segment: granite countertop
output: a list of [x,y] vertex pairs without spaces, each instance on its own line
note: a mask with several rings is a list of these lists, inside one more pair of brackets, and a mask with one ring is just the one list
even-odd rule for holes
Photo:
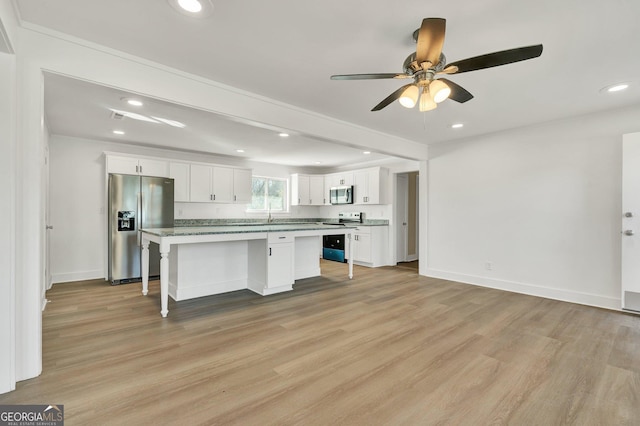
[[[245,218],[241,219],[176,219],[174,222],[174,227],[203,227],[242,226],[272,226],[281,225],[286,226],[309,225],[315,225],[325,223],[338,223],[338,219],[308,218],[299,218],[277,219],[270,223],[263,219],[248,219]],[[363,223],[359,224],[352,224],[359,226],[389,226],[389,221],[385,219],[364,219]]]
[[247,224],[237,225],[207,226],[181,226],[170,228],[150,228],[140,230],[143,232],[160,237],[223,234],[251,233],[272,232],[308,231],[313,230],[336,230],[338,234],[342,229],[353,229],[357,226],[346,225],[348,226],[339,226],[314,223],[288,223],[276,224],[259,224],[251,225]]

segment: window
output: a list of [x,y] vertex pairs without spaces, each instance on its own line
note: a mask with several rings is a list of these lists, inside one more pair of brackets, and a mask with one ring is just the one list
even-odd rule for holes
[[249,210],[258,211],[286,212],[288,209],[287,179],[254,176],[252,178],[252,201]]

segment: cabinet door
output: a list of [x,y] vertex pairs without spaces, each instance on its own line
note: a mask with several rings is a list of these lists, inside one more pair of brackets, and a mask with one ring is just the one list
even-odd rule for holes
[[336,185],[333,185],[333,175],[325,175],[324,178],[324,187],[325,187],[323,195],[324,199],[324,204],[327,205],[331,205],[330,198],[330,188]]
[[324,205],[327,197],[324,193],[324,176],[309,176],[309,197],[311,205]]
[[380,204],[381,202],[380,191],[381,193],[381,181],[380,177],[381,173],[380,169],[371,169],[368,174],[368,180],[367,203],[372,204]]
[[247,204],[251,203],[252,199],[252,170],[244,169],[234,169],[234,201],[237,203],[243,203]]
[[189,185],[190,165],[187,163],[175,163],[171,162],[169,166],[169,177],[174,179],[174,202],[189,202]]
[[297,205],[309,205],[310,203],[309,180],[309,176],[305,175],[298,175],[297,178],[298,184],[297,182],[298,188],[297,186],[298,191],[297,196],[298,194],[297,200],[292,200],[297,202]]
[[195,164],[192,164],[190,168],[190,202],[210,202],[212,199],[211,183],[212,179],[212,167]]
[[268,248],[268,256],[267,267],[268,271],[267,276],[267,287],[270,288],[288,285],[292,285],[294,282],[294,251],[292,243],[286,243],[282,244],[271,244]]
[[165,161],[146,159],[139,159],[139,174],[146,176],[165,177],[169,177],[169,162]]
[[138,159],[129,157],[107,156],[107,173],[119,174],[138,175],[139,173],[138,163]]
[[213,201],[224,203],[233,203],[233,168],[217,167],[213,167],[213,179],[212,187]]
[[369,189],[369,170],[362,170],[354,173],[354,204],[366,204],[368,199]]
[[371,240],[371,234],[359,234],[354,234],[355,241],[353,241],[354,245],[353,251],[354,255],[354,260],[357,261],[369,263],[372,261]]

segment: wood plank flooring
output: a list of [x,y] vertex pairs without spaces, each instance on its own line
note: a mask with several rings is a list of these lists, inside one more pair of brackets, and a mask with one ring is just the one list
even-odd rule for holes
[[54,285],[43,320],[43,375],[20,383],[16,391],[0,396],[0,404],[19,403],[64,404],[66,425],[126,424],[131,425],[159,424],[324,425],[330,424],[359,425],[511,424],[516,425],[638,425],[640,421],[640,320],[638,316],[423,277],[410,268],[355,268],[354,280],[346,279],[346,265],[322,262],[323,277],[298,281],[293,292],[265,297],[243,291],[169,304],[169,318],[159,317],[159,282],[151,282],[149,297],[141,296],[139,283],[113,287],[100,280]]

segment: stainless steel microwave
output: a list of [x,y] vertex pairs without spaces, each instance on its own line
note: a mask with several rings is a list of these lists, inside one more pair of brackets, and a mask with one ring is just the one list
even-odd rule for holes
[[330,188],[330,203],[334,205],[345,204],[353,204],[353,186],[342,186],[338,187],[334,187]]

